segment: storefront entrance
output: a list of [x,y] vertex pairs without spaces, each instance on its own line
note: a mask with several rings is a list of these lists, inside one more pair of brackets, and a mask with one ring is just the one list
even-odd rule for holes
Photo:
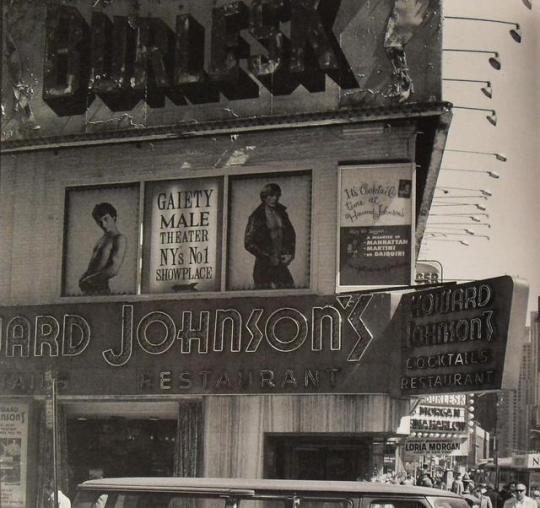
[[355,481],[368,475],[371,467],[371,440],[364,438],[342,437],[289,436],[266,436],[265,443],[265,478],[272,478]]
[[177,443],[177,421],[171,414],[166,417],[162,414],[158,417],[139,414],[113,415],[97,415],[90,410],[88,414],[68,415],[66,422],[66,434],[65,438],[66,448],[66,459],[70,488],[73,493],[77,484],[90,478],[128,476],[173,476],[175,472],[175,454]]

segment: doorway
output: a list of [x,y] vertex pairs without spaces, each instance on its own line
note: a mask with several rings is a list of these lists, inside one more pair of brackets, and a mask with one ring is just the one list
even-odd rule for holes
[[77,484],[91,478],[127,476],[173,476],[174,472],[177,424],[177,420],[149,419],[131,419],[119,417],[103,418],[93,418],[79,417],[67,420],[67,458],[70,481],[70,491],[73,492]]
[[354,481],[365,476],[370,472],[371,458],[371,438],[341,437],[295,435],[277,436],[268,434],[265,438],[265,478]]

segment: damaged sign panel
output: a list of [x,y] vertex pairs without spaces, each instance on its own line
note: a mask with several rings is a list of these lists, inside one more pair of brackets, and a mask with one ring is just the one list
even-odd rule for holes
[[440,0],[294,0],[179,1],[131,0],[74,0],[66,4],[17,0],[3,4],[3,31],[6,35],[2,61],[2,142],[74,135],[263,116],[336,111],[340,109],[382,107],[411,103],[432,103],[440,100],[440,57],[441,53]]

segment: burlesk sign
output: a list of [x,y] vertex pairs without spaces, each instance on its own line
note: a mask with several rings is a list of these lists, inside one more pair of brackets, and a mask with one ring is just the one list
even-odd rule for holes
[[524,337],[528,292],[528,287],[522,282],[506,276],[455,285],[449,285],[408,293],[402,297],[397,310],[401,324],[401,367],[400,390],[403,395],[412,395],[493,390],[516,387],[518,382],[520,353]]
[[390,294],[381,294],[317,297],[206,299],[127,303],[105,303],[6,308],[0,309],[0,392],[7,394],[44,393],[46,370],[55,369],[61,394],[168,394],[201,393],[233,394],[244,393],[366,393],[387,392],[390,381],[392,356],[388,350],[387,328],[390,322]]
[[38,140],[42,138],[130,130],[264,116],[336,111],[345,108],[383,107],[409,103],[433,103],[441,100],[441,0],[265,0],[80,0],[39,2],[28,0],[13,0],[2,4],[2,31],[5,36],[2,59],[2,141]]

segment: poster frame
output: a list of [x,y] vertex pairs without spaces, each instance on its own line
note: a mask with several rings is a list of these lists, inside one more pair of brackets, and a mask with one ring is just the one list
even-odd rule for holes
[[[415,243],[416,221],[416,166],[414,162],[406,161],[380,164],[373,163],[361,164],[363,163],[343,164],[338,165],[337,186],[336,237],[335,284],[337,294],[345,292],[358,291],[369,289],[381,289],[401,286],[406,287],[412,285],[415,277],[415,268],[416,254]],[[409,279],[407,284],[398,283],[388,284],[381,284],[349,285],[340,284],[341,232],[342,227],[341,220],[342,194],[343,172],[346,170],[361,170],[374,169],[381,170],[389,169],[402,168],[409,166],[410,170],[412,187],[411,192],[411,200],[410,249],[410,256]]]
[[[139,263],[142,255],[141,248],[141,227],[143,218],[141,204],[144,197],[142,186],[143,182],[139,180],[128,180],[124,181],[118,181],[108,182],[101,184],[96,183],[82,184],[66,184],[63,188],[62,228],[61,249],[60,289],[60,298],[67,299],[73,298],[77,300],[87,298],[119,297],[132,296],[141,294],[140,289],[140,274]],[[66,289],[68,282],[67,278],[69,251],[69,244],[68,237],[70,228],[71,212],[71,195],[75,193],[96,190],[109,190],[116,189],[127,189],[132,188],[137,195],[133,200],[136,201],[137,213],[135,218],[136,222],[135,251],[135,262],[132,268],[134,281],[134,287],[132,292],[126,293],[112,293],[108,295],[97,294],[93,295],[77,294],[68,294]]]

